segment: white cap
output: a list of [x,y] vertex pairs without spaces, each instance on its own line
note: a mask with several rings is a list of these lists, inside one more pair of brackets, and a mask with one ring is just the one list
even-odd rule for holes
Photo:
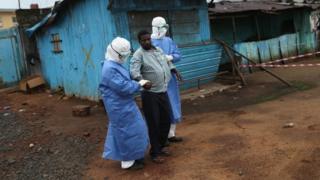
[[169,26],[170,25],[166,24],[166,20],[162,17],[158,16],[158,17],[153,18],[152,23],[152,31],[151,38],[154,39],[159,39],[163,38],[166,34],[169,27]]
[[153,18],[152,22],[152,26],[155,27],[159,27],[168,26],[165,19],[162,17],[158,16],[158,17]]

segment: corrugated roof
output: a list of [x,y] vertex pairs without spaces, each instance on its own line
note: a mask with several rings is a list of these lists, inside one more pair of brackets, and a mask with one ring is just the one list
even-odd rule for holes
[[215,3],[213,7],[213,5],[209,6],[209,13],[210,15],[219,14],[225,14],[236,13],[252,11],[259,11],[267,13],[269,12],[269,13],[291,9],[304,8],[316,9],[320,7],[320,4],[298,4],[280,3],[268,1],[249,1],[245,2],[225,2]]
[[15,12],[17,10],[13,9],[0,9],[0,12]]
[[64,9],[69,2],[74,1],[79,1],[77,0],[60,0],[56,2],[50,13],[39,22],[30,28],[29,27],[26,31],[27,36],[31,37],[34,33],[42,27],[51,23],[55,20],[59,12]]

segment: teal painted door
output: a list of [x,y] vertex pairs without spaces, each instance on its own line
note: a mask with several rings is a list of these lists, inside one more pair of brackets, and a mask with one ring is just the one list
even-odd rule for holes
[[3,86],[8,86],[17,82],[21,79],[21,75],[23,71],[24,66],[22,62],[22,57],[20,53],[20,48],[18,34],[16,29],[6,29],[0,31],[0,87]]

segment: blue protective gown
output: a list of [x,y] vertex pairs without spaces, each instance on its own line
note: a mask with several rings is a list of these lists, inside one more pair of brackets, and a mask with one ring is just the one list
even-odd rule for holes
[[104,147],[103,158],[121,161],[127,161],[136,160],[144,157],[144,155],[148,147],[149,141],[147,127],[139,109],[134,100],[134,94],[140,90],[140,85],[135,81],[131,80],[129,73],[121,64],[108,60],[104,62],[102,70],[102,79],[99,88],[101,92],[103,100],[109,119],[108,131]]
[[[181,106],[179,89],[178,82],[175,75],[173,74],[172,73],[172,77],[169,83],[167,92],[168,94],[169,99],[172,111],[171,118],[171,123],[174,124],[179,123],[181,120]],[[152,39],[152,44],[157,47],[161,48],[165,54],[174,56],[173,57],[173,63],[175,63],[181,60],[181,55],[179,50],[177,46],[170,37],[164,37],[161,39]]]

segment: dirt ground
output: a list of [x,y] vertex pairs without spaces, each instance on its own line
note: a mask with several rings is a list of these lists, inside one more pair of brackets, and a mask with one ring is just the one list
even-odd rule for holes
[[[146,155],[146,168],[138,171],[131,171],[121,170],[119,162],[103,160],[101,156],[107,128],[107,119],[101,104],[72,98],[63,98],[58,94],[52,95],[46,92],[35,92],[28,95],[21,93],[0,94],[0,177],[4,179],[91,179],[95,180],[118,179],[226,179],[266,179],[270,180],[283,179],[320,180],[320,115],[318,111],[320,103],[320,67],[301,68],[271,69],[275,72],[291,82],[295,87],[289,88],[265,73],[257,72],[246,76],[249,85],[245,87],[234,88],[211,95],[183,102],[183,122],[178,125],[177,133],[185,139],[181,144],[173,144],[168,148],[172,153],[171,157],[166,158],[166,163],[159,165],[153,164]],[[92,114],[88,117],[73,117],[71,111],[73,105],[88,104],[92,106]],[[294,123],[293,128],[284,128],[285,123]],[[316,62],[320,59],[309,59],[308,62]]]

